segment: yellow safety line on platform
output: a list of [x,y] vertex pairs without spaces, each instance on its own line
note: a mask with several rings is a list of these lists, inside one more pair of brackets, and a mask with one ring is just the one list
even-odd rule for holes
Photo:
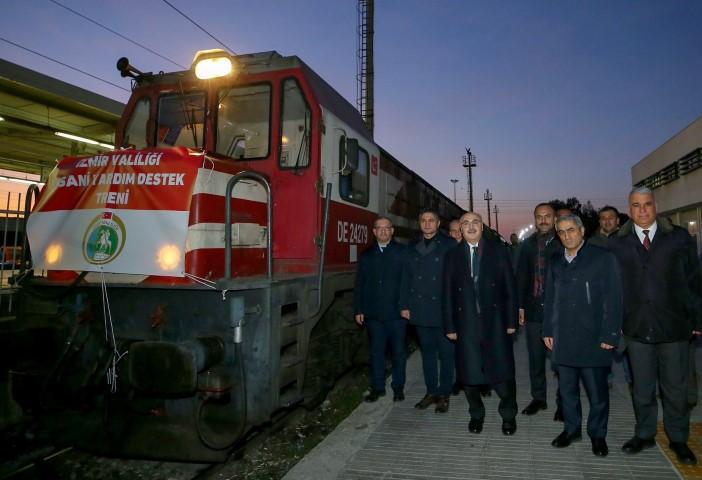
[[[686,465],[679,462],[676,456],[669,447],[667,437],[664,430],[663,423],[659,421],[658,426],[658,443],[662,450],[681,475],[686,480],[702,480],[702,464],[692,465]],[[690,422],[690,431],[688,445],[698,458],[698,461],[702,461],[702,423],[698,422]]]

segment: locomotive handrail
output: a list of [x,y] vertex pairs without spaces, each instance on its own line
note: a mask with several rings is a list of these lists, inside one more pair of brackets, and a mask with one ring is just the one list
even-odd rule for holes
[[30,257],[27,237],[27,226],[28,218],[30,214],[32,198],[38,198],[40,190],[37,184],[32,184],[28,187],[25,199],[25,203],[22,226],[24,235],[23,240],[21,261],[19,271],[19,275],[23,274],[26,269],[26,264],[27,260],[31,260],[31,255]]
[[323,223],[323,229],[321,238],[320,259],[318,270],[317,288],[318,292],[317,299],[317,305],[310,318],[316,317],[320,312],[322,308],[323,287],[324,283],[323,283],[325,263],[329,218],[332,184],[327,182],[326,190],[324,216]]
[[231,260],[232,237],[231,226],[232,217],[231,198],[234,187],[241,179],[249,179],[257,181],[262,184],[266,191],[267,203],[267,276],[269,283],[272,279],[273,270],[272,251],[272,193],[270,183],[266,177],[260,173],[249,171],[243,171],[234,175],[227,183],[225,197],[226,197],[225,212],[225,280],[230,280],[232,275]]

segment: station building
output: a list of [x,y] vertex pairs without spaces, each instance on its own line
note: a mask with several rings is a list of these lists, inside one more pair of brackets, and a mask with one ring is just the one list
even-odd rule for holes
[[646,186],[653,190],[656,198],[659,214],[669,217],[673,223],[687,229],[697,242],[698,251],[702,253],[702,237],[700,233],[700,225],[702,218],[702,117],[699,118],[664,143],[632,167],[632,183],[636,186]]

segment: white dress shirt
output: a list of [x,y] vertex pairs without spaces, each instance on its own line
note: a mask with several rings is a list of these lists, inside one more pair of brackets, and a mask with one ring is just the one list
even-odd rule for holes
[[650,241],[652,242],[655,234],[657,230],[657,223],[655,220],[654,223],[645,229],[641,227],[634,223],[634,228],[637,235],[641,243],[643,243],[645,236],[642,230],[648,230],[648,236]]

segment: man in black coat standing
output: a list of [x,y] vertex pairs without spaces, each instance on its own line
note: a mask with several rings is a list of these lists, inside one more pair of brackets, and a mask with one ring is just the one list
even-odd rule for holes
[[402,269],[404,264],[406,250],[404,246],[394,241],[392,237],[394,232],[390,219],[381,216],[374,221],[373,232],[377,241],[361,255],[354,287],[354,308],[355,320],[359,325],[367,327],[371,345],[371,391],[365,400],[372,403],[385,394],[385,365],[386,351],[389,345],[392,356],[392,375],[393,401],[404,401],[404,390],[406,371],[406,322],[400,315],[399,301]]
[[558,218],[556,226],[557,233],[565,248],[561,255],[553,259],[549,268],[545,296],[545,310],[543,327],[544,343],[553,353],[552,359],[557,366],[564,419],[564,430],[551,444],[556,447],[562,448],[581,438],[582,413],[580,399],[580,380],[584,384],[590,404],[590,410],[587,422],[587,430],[591,440],[593,453],[598,456],[609,455],[606,440],[609,406],[609,392],[607,380],[613,358],[612,353],[619,340],[623,313],[621,280],[616,260],[610,251],[584,242],[585,229],[580,218],[574,215],[567,215]]
[[689,410],[687,404],[687,395],[689,360],[689,340],[702,331],[700,266],[697,259],[695,242],[687,231],[670,223],[666,218],[658,216],[653,192],[645,187],[638,187],[629,194],[629,213],[631,218],[607,244],[616,257],[622,272],[624,299],[623,333],[627,344],[633,378],[633,400],[636,417],[635,436],[623,445],[622,450],[630,455],[655,445],[658,409],[655,386],[659,384],[662,397],[664,427],[672,449],[681,463],[694,464],[698,461],[687,445],[689,434]]
[[[542,203],[535,206],[534,219],[537,231],[521,243],[517,271],[517,283],[519,303],[519,325],[525,325],[526,333],[532,401],[521,412],[526,415],[533,415],[547,408],[546,362],[547,350],[544,344],[542,331],[546,274],[551,259],[554,255],[562,252],[562,246],[555,232],[556,211],[550,203]],[[557,409],[553,420],[563,420],[557,392]]]
[[515,417],[517,413],[515,373],[512,336],[516,330],[518,308],[514,276],[511,264],[510,253],[504,245],[483,236],[483,223],[480,215],[470,212],[461,216],[461,228],[464,241],[446,253],[443,280],[444,301],[443,308],[444,329],[448,338],[456,342],[456,359],[457,381],[464,386],[470,413],[469,431],[476,434],[482,432],[485,410],[480,393],[480,385],[490,384],[500,398],[498,410],[503,420],[502,430],[505,435],[513,435],[516,431]]
[[429,210],[421,213],[419,219],[422,236],[409,245],[403,277],[401,304],[401,313],[416,329],[420,344],[424,377],[427,392],[422,400],[414,406],[419,409],[425,409],[434,403],[436,413],[446,413],[449,408],[449,397],[454,383],[455,369],[454,346],[444,335],[442,323],[442,304],[443,292],[441,288],[444,256],[445,252],[456,245],[456,241],[439,230],[439,217],[436,212]]

